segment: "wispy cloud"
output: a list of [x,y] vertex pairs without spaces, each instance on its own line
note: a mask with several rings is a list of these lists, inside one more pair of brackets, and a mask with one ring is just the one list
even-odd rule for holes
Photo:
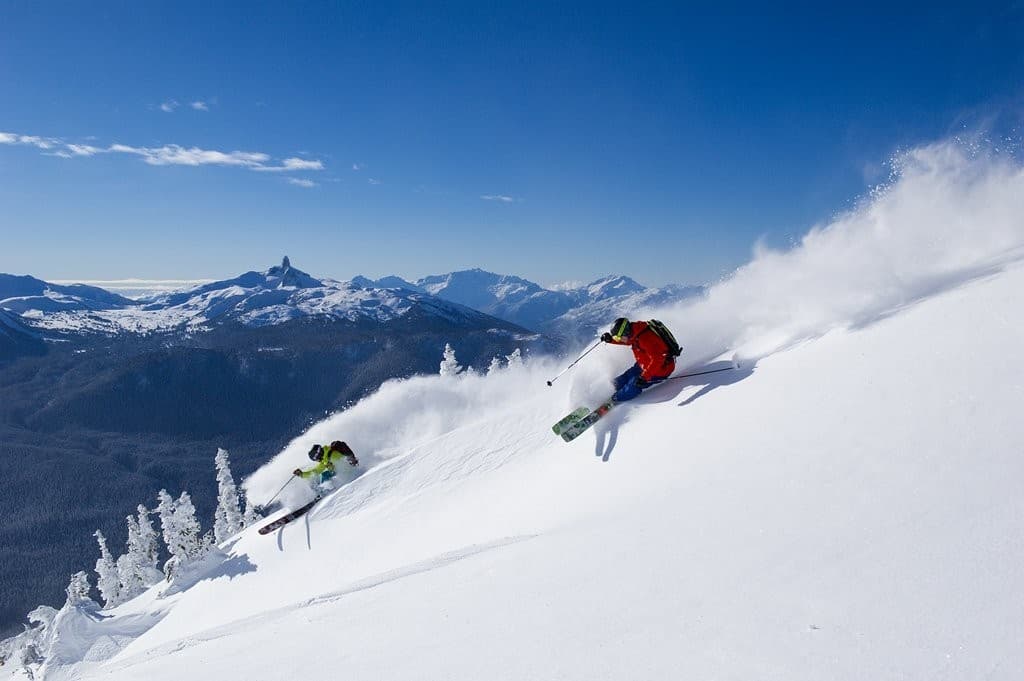
[[380,185],[382,181],[372,178],[371,177],[368,181],[370,185]]
[[209,111],[209,106],[207,102],[201,101],[193,101],[190,105],[192,109],[200,111]]
[[167,113],[171,113],[181,105],[175,100],[169,100],[160,104],[159,107],[161,110]]
[[357,163],[353,163],[352,166],[352,170],[357,172],[363,170],[364,166]]
[[22,135],[11,133],[0,132],[0,144],[32,146],[44,150],[50,150],[56,148],[61,145],[61,141],[54,138],[44,138],[36,136]]
[[480,198],[487,201],[494,201],[506,203],[512,203],[518,201],[513,197],[505,195],[481,195]]
[[316,187],[318,185],[309,179],[295,178],[290,177],[286,179],[288,183],[297,186],[308,188]]
[[4,132],[0,132],[0,144],[36,147],[50,155],[68,159],[89,157],[101,154],[124,154],[138,156],[147,164],[157,166],[218,166],[241,167],[256,171],[277,172],[318,171],[326,168],[321,160],[311,160],[289,157],[277,162],[268,154],[262,152],[213,150],[169,144],[158,147],[142,147],[116,143],[103,147],[65,142],[58,138],[48,138]]
[[171,165],[197,166],[206,165],[239,166],[260,169],[270,160],[270,155],[258,152],[235,151],[227,152],[203,149],[196,147],[186,148],[172,144],[159,147],[136,147],[120,144],[113,144],[104,151],[111,153],[122,153],[138,155],[148,164],[160,166]]
[[323,170],[324,166],[323,162],[319,160],[308,160],[294,157],[283,159],[280,165],[274,166],[263,166],[253,169],[266,172],[281,172],[311,170]]

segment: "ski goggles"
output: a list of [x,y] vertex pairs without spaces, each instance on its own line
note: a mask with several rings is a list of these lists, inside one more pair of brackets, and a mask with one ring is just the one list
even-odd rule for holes
[[624,337],[628,337],[631,327],[629,320],[623,320],[614,331],[612,335],[614,340],[619,341],[623,340]]

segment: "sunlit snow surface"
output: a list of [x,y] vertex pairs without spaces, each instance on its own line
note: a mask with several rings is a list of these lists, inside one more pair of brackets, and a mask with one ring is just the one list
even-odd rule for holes
[[[322,679],[887,679],[981,679],[1014,681],[1024,676],[1024,571],[1023,422],[1024,370],[1013,359],[1024,340],[1021,300],[1024,289],[1024,176],[1015,165],[967,155],[955,144],[913,151],[901,180],[784,253],[765,252],[694,304],[645,311],[667,321],[687,348],[684,370],[740,356],[742,369],[667,383],[619,408],[573,444],[562,443],[549,425],[580,403],[593,405],[610,393],[609,378],[632,362],[626,349],[603,346],[551,388],[544,383],[564,365],[535,363],[486,376],[424,377],[386,383],[377,393],[301,435],[246,483],[252,498],[265,501],[302,464],[310,443],[342,438],[351,444],[363,466],[345,471],[341,487],[303,520],[266,537],[247,530],[182,591],[161,596],[166,584],[113,611],[72,646],[85,662],[62,658],[47,678],[179,680],[183,678]],[[312,493],[293,482],[283,496],[294,505]]]

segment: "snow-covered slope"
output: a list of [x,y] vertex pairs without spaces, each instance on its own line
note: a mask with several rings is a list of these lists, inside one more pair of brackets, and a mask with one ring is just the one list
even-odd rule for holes
[[[571,408],[607,396],[607,378],[631,363],[623,348],[605,347],[549,390],[543,383],[558,367],[536,363],[486,376],[424,377],[385,384],[379,392],[301,435],[247,483],[254,498],[269,498],[314,443],[344,437],[359,455],[365,469],[301,521],[267,537],[248,530],[224,547],[228,557],[183,588],[157,587],[108,614],[73,647],[85,662],[49,667],[48,678],[471,679],[982,679],[1012,681],[1024,675],[1024,541],[1022,475],[1024,372],[1013,358],[1024,340],[1020,303],[1024,282],[1024,173],[1015,167],[965,158],[952,147],[922,149],[900,181],[872,203],[811,234],[792,252],[763,254],[698,303],[661,311],[698,363],[741,354],[742,370],[668,382],[613,412],[592,431],[567,446],[548,427]],[[304,497],[293,483],[289,504]]]
[[[520,679],[747,678],[807,679],[970,678],[1016,679],[1024,668],[1024,617],[1021,530],[1024,427],[1014,413],[1024,397],[1022,371],[1002,361],[1024,342],[1021,324],[1004,325],[1017,311],[1024,275],[1020,268],[995,280],[979,282],[859,331],[836,331],[813,343],[771,357],[723,382],[678,381],[615,414],[597,433],[565,446],[546,427],[573,403],[565,391],[543,392],[542,371],[531,376],[537,394],[478,410],[473,397],[523,385],[525,377],[416,380],[386,387],[378,396],[297,441],[262,482],[276,482],[310,441],[347,436],[371,470],[322,504],[306,521],[266,537],[247,531],[230,549],[232,558],[185,592],[161,600],[152,594],[113,612],[111,631],[148,613],[155,626],[82,679],[256,678]],[[445,406],[388,433],[384,413],[398,413],[427,394]]]
[[45,312],[99,310],[118,308],[133,304],[131,300],[97,287],[80,284],[60,285],[40,280],[30,276],[19,276],[0,273],[0,308],[4,308],[20,314],[31,311]]

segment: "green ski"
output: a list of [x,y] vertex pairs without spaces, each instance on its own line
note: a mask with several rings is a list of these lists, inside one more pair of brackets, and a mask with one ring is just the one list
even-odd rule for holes
[[588,429],[599,420],[614,406],[614,402],[609,400],[598,407],[579,420],[562,430],[560,434],[564,441],[570,442]]
[[588,407],[580,407],[562,419],[552,426],[552,430],[556,435],[560,435],[566,428],[588,415],[590,411]]

